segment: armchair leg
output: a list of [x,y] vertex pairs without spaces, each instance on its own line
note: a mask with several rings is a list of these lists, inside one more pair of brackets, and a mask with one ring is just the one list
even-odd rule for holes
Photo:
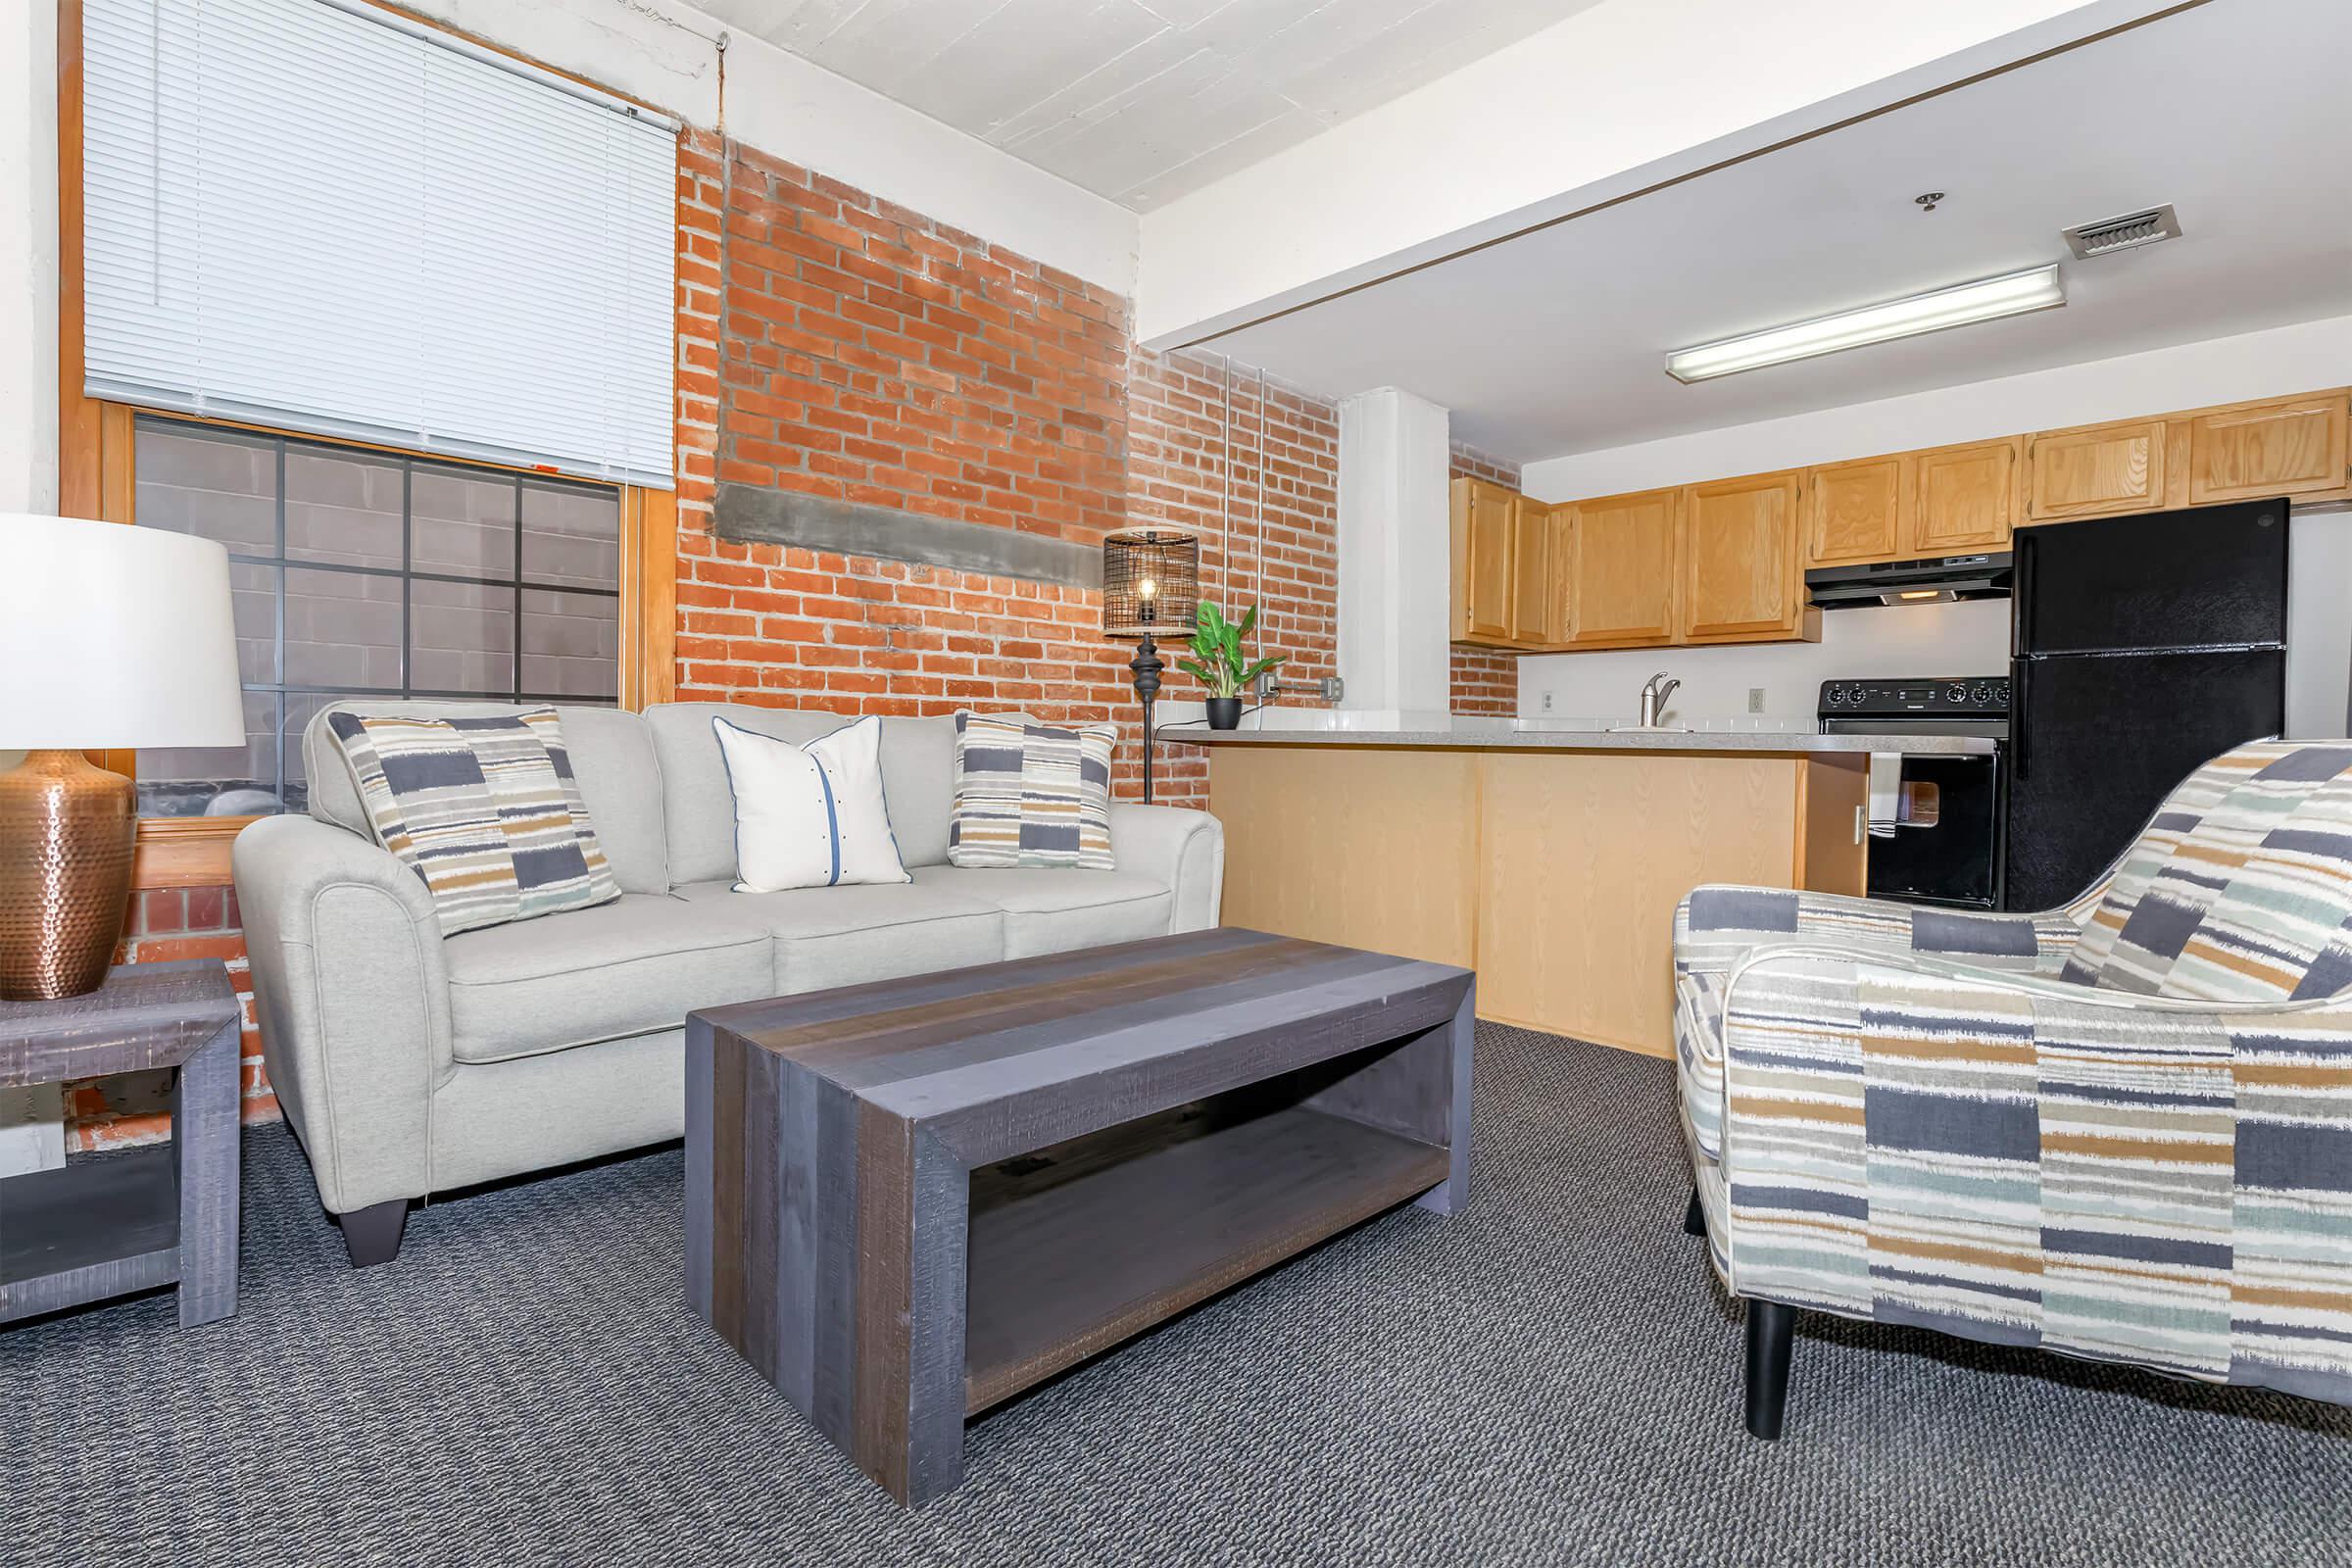
[[1693,1187],[1690,1192],[1683,1223],[1684,1233],[1688,1236],[1703,1239],[1707,1234],[1705,1215],[1697,1189]]
[[1751,1436],[1763,1441],[1777,1441],[1782,1435],[1796,1309],[1788,1305],[1750,1298],[1745,1299],[1746,1386],[1745,1427]]
[[335,1217],[342,1230],[352,1268],[359,1269],[388,1263],[397,1257],[402,1244],[409,1204],[406,1199],[397,1199],[339,1214]]

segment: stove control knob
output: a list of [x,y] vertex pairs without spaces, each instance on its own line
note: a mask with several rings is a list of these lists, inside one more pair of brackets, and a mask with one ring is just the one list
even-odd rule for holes
[[1959,683],[1953,683],[1946,688],[1945,697],[1952,704],[1962,704],[1966,702],[1968,694],[1965,686]]
[[1827,702],[1832,706],[1840,706],[1846,701],[1844,689],[1836,685],[1832,685],[1827,688],[1825,695]]
[[1993,701],[2002,706],[2007,706],[2010,700],[2010,683],[2004,679],[1992,683]]
[[1986,706],[1992,702],[1992,691],[1989,685],[1981,683],[1973,688],[1970,695],[1973,703],[1979,706]]

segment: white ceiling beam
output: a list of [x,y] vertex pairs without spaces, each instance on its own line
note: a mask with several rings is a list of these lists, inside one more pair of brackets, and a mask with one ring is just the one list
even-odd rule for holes
[[1606,0],[1528,38],[1144,214],[1138,301],[1138,335],[1155,349],[1188,343],[1397,271],[1768,147],[2175,8],[2179,0]]

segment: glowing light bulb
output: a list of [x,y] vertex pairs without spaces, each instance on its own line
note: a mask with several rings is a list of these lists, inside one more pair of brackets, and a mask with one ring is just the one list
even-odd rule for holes
[[1147,600],[1152,599],[1156,593],[1156,582],[1148,576],[1139,580],[1137,587],[1137,592],[1140,598]]

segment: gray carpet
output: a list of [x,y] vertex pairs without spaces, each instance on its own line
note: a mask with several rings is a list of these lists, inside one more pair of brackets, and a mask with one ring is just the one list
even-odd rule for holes
[[1685,1195],[1667,1064],[1521,1031],[1480,1028],[1473,1203],[1450,1221],[1410,1208],[1388,1215],[1004,1408],[970,1428],[966,1485],[920,1512],[902,1512],[819,1439],[683,1306],[675,1149],[452,1201],[417,1214],[395,1266],[351,1274],[289,1135],[264,1128],[248,1136],[243,1313],[183,1335],[161,1295],[0,1331],[0,1564],[201,1563],[1264,1563],[1589,1562],[1916,1563],[2344,1562],[2352,1549],[2352,1412],[2278,1396],[2204,1387],[1812,1316],[1799,1329],[1788,1439],[1767,1446],[1742,1436],[1738,1318],[1680,1226]]

